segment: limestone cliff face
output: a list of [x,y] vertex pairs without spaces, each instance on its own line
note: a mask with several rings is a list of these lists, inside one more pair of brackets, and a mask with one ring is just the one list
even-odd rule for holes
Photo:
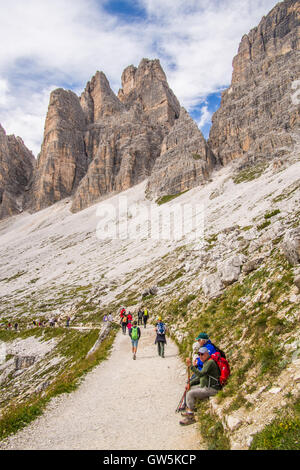
[[209,148],[202,134],[195,123],[183,107],[181,109],[179,119],[175,121],[174,125],[164,140],[162,145],[160,157],[156,161],[147,186],[147,195],[152,198],[158,198],[159,196],[175,194],[190,189],[207,181],[212,170],[216,164],[216,160],[213,154]]
[[72,206],[73,211],[81,210],[94,202],[102,196],[113,191],[122,191],[142,181],[149,176],[160,151],[161,142],[163,138],[162,129],[152,125],[139,109],[133,108],[109,119],[98,127],[94,127],[86,133],[88,141],[92,135],[98,135],[98,143],[95,156],[92,161],[74,196]]
[[51,93],[49,106],[45,126],[44,139],[39,157],[32,191],[31,204],[34,210],[39,210],[73,194],[83,176],[85,175],[88,167],[88,158],[85,150],[84,133],[86,122],[85,115],[80,105],[79,99],[74,92],[58,89]]
[[122,88],[117,97],[111,89],[108,81],[103,72],[98,72],[88,83],[80,98],[71,92],[60,89],[56,90],[51,94],[49,107],[45,125],[44,139],[31,192],[31,208],[36,211],[68,196],[73,196],[72,211],[81,210],[109,192],[127,189],[149,177],[156,160],[160,154],[163,140],[179,117],[180,107],[178,100],[168,86],[165,75],[158,60],[143,59],[138,67],[130,66],[122,74]]
[[131,65],[125,69],[122,75],[122,89],[119,90],[118,97],[126,106],[131,106],[137,103],[141,105],[142,110],[152,123],[165,126],[168,131],[173,125],[175,120],[179,117],[180,109],[180,104],[172,91],[169,87],[167,82],[165,73],[161,67],[159,60],[153,60],[143,59],[137,68]]
[[263,18],[259,25],[243,37],[237,55],[233,61],[233,73],[231,87],[223,93],[221,107],[213,116],[213,123],[210,134],[209,145],[215,154],[224,164],[236,158],[253,156],[255,159],[273,157],[277,154],[282,156],[293,145],[295,138],[295,132],[299,127],[299,104],[293,103],[292,96],[296,92],[292,87],[294,82],[300,79],[300,0],[287,0],[278,4],[267,16]]
[[25,195],[32,178],[35,165],[35,160],[33,155],[27,148],[20,137],[16,137],[12,135],[7,136],[0,124],[0,219],[2,219],[18,213],[22,211],[24,206]]

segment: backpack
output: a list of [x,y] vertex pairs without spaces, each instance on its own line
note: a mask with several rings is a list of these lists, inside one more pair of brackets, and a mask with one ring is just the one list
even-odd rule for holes
[[230,375],[230,367],[228,361],[223,357],[222,357],[220,352],[217,352],[211,355],[211,359],[215,361],[218,366],[220,370],[220,374],[219,381],[221,387],[222,387],[227,384],[226,383]]
[[138,338],[138,327],[133,327],[131,333],[131,339],[133,340],[137,340]]
[[127,318],[125,315],[122,319],[122,323],[126,323],[127,325]]
[[166,328],[164,323],[160,322],[159,324],[158,322],[157,329],[157,333],[160,335],[164,335],[166,331]]
[[225,359],[226,359],[226,355],[225,354],[221,349],[216,346],[211,342],[211,345],[215,348],[216,352],[220,353],[221,357]]

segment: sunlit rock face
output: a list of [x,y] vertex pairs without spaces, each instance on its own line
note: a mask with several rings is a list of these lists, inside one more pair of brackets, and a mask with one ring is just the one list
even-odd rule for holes
[[33,155],[24,144],[21,138],[13,135],[7,136],[2,126],[0,124],[0,219],[8,217],[23,211],[26,194],[32,178],[35,165],[35,160]]
[[253,160],[264,158],[284,157],[290,150],[296,141],[299,127],[299,105],[300,99],[296,98],[295,81],[300,80],[300,2],[295,0],[287,0],[280,3],[265,17],[261,21],[259,25],[242,38],[237,55],[233,61],[233,73],[231,86],[223,93],[221,107],[213,116],[209,142],[210,147],[218,159],[224,164],[242,157]]

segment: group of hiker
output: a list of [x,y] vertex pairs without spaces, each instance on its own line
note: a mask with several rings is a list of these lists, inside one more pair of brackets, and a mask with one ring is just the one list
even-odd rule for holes
[[[32,323],[28,323],[26,327],[27,329],[36,328],[45,328],[49,326],[53,328],[56,326],[61,326],[57,318],[51,318],[51,319],[47,321],[48,320],[41,321],[33,320]],[[1,329],[3,327],[7,330],[12,330],[16,331],[16,332],[20,330],[20,324],[17,322],[13,324],[10,322],[6,325],[0,325]],[[70,327],[71,318],[68,315],[65,321],[65,325],[67,328]]]
[[223,388],[230,374],[230,367],[224,352],[212,343],[207,333],[201,332],[193,345],[193,359],[187,358],[186,362],[189,371],[193,372],[191,378],[189,373],[184,395],[183,396],[176,411],[180,411],[184,419],[179,422],[183,426],[195,423],[195,406],[196,400],[201,400],[206,399],[215,395]]
[[[125,335],[128,329],[129,336],[132,328],[132,325],[133,317],[130,311],[127,313],[125,308],[123,307],[120,312],[120,320],[122,328],[123,334]],[[143,307],[140,307],[137,316],[138,316],[138,320],[137,324],[140,325],[144,324],[144,328],[146,328],[149,317],[149,313],[147,308]]]
[[[127,329],[132,343],[132,349],[133,359],[136,360],[137,349],[139,340],[141,336],[141,330],[138,325],[144,324],[144,328],[146,328],[149,317],[149,313],[148,308],[140,307],[138,311],[138,321],[133,321],[133,317],[131,312],[126,313],[126,309],[123,307],[120,312],[120,321],[122,328],[123,334],[126,335]],[[166,343],[166,326],[163,322],[161,317],[157,317],[157,322],[155,327],[156,335],[155,344],[157,344],[158,351],[158,355],[164,359],[164,347]]]
[[[181,412],[183,419],[179,422],[183,426],[195,423],[195,409],[196,401],[206,399],[215,395],[220,391],[225,384],[230,374],[230,367],[224,352],[212,343],[207,333],[201,332],[197,337],[192,347],[192,360],[187,357],[186,362],[188,369],[188,378],[184,393],[175,412]],[[133,359],[136,359],[138,344],[141,334],[141,330],[139,326],[143,323],[145,328],[149,317],[149,311],[142,306],[138,312],[138,321],[134,321],[131,312],[126,313],[126,309],[122,308],[120,312],[120,321],[122,326],[123,334],[127,335],[127,329],[132,343],[132,351]],[[156,337],[155,342],[157,346],[158,356],[165,358],[166,331],[167,332],[166,326],[161,317],[158,317],[155,326]]]

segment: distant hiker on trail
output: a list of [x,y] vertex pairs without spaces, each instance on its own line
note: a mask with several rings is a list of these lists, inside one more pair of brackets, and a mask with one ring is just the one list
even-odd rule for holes
[[130,321],[130,319],[128,319],[128,316],[127,317],[128,320],[127,325],[129,335],[131,334],[132,324],[132,316]]
[[66,327],[68,328],[70,325],[70,317],[68,316],[66,320]]
[[137,325],[137,321],[134,321],[133,326],[129,333],[132,343],[132,347],[133,359],[136,360],[136,356],[138,344],[139,338],[140,340],[141,333],[140,329]]
[[15,331],[18,331],[18,323],[15,323],[14,327]]
[[158,355],[164,358],[164,350],[166,342],[166,327],[164,323],[162,322],[162,318],[160,317],[158,318],[158,322],[156,325],[156,333],[157,335],[155,340],[155,344],[157,344],[158,350]]
[[126,310],[123,306],[120,311],[120,315],[121,323],[123,318],[125,315],[126,317]]
[[106,313],[103,318],[103,322],[105,323],[108,322],[108,316]]
[[141,307],[140,307],[138,311],[138,325],[142,325],[143,323],[143,313],[144,313]]
[[110,312],[108,315],[108,322],[110,322],[110,324],[113,320],[112,314]]
[[126,335],[127,321],[127,316],[125,315],[124,314],[121,320],[122,330],[122,331],[124,335]]
[[127,317],[128,322],[132,322],[133,318],[131,313],[129,310]]
[[145,329],[149,318],[149,313],[147,308],[145,308],[143,312],[143,319],[144,327]]
[[[219,381],[220,374],[220,370],[216,362],[212,359],[211,359],[209,350],[205,347],[201,347],[199,350],[199,355],[203,365],[202,370],[199,370],[196,366],[191,366],[191,362],[190,358],[187,358],[186,362],[196,376],[196,379],[190,381],[190,384],[187,384],[186,388],[187,392],[186,396],[187,408],[182,414],[185,418],[179,423],[183,426],[195,423],[195,418],[194,414],[195,408],[195,402],[197,399],[201,400],[216,395],[221,388]],[[193,387],[194,382],[200,378],[200,385]]]

